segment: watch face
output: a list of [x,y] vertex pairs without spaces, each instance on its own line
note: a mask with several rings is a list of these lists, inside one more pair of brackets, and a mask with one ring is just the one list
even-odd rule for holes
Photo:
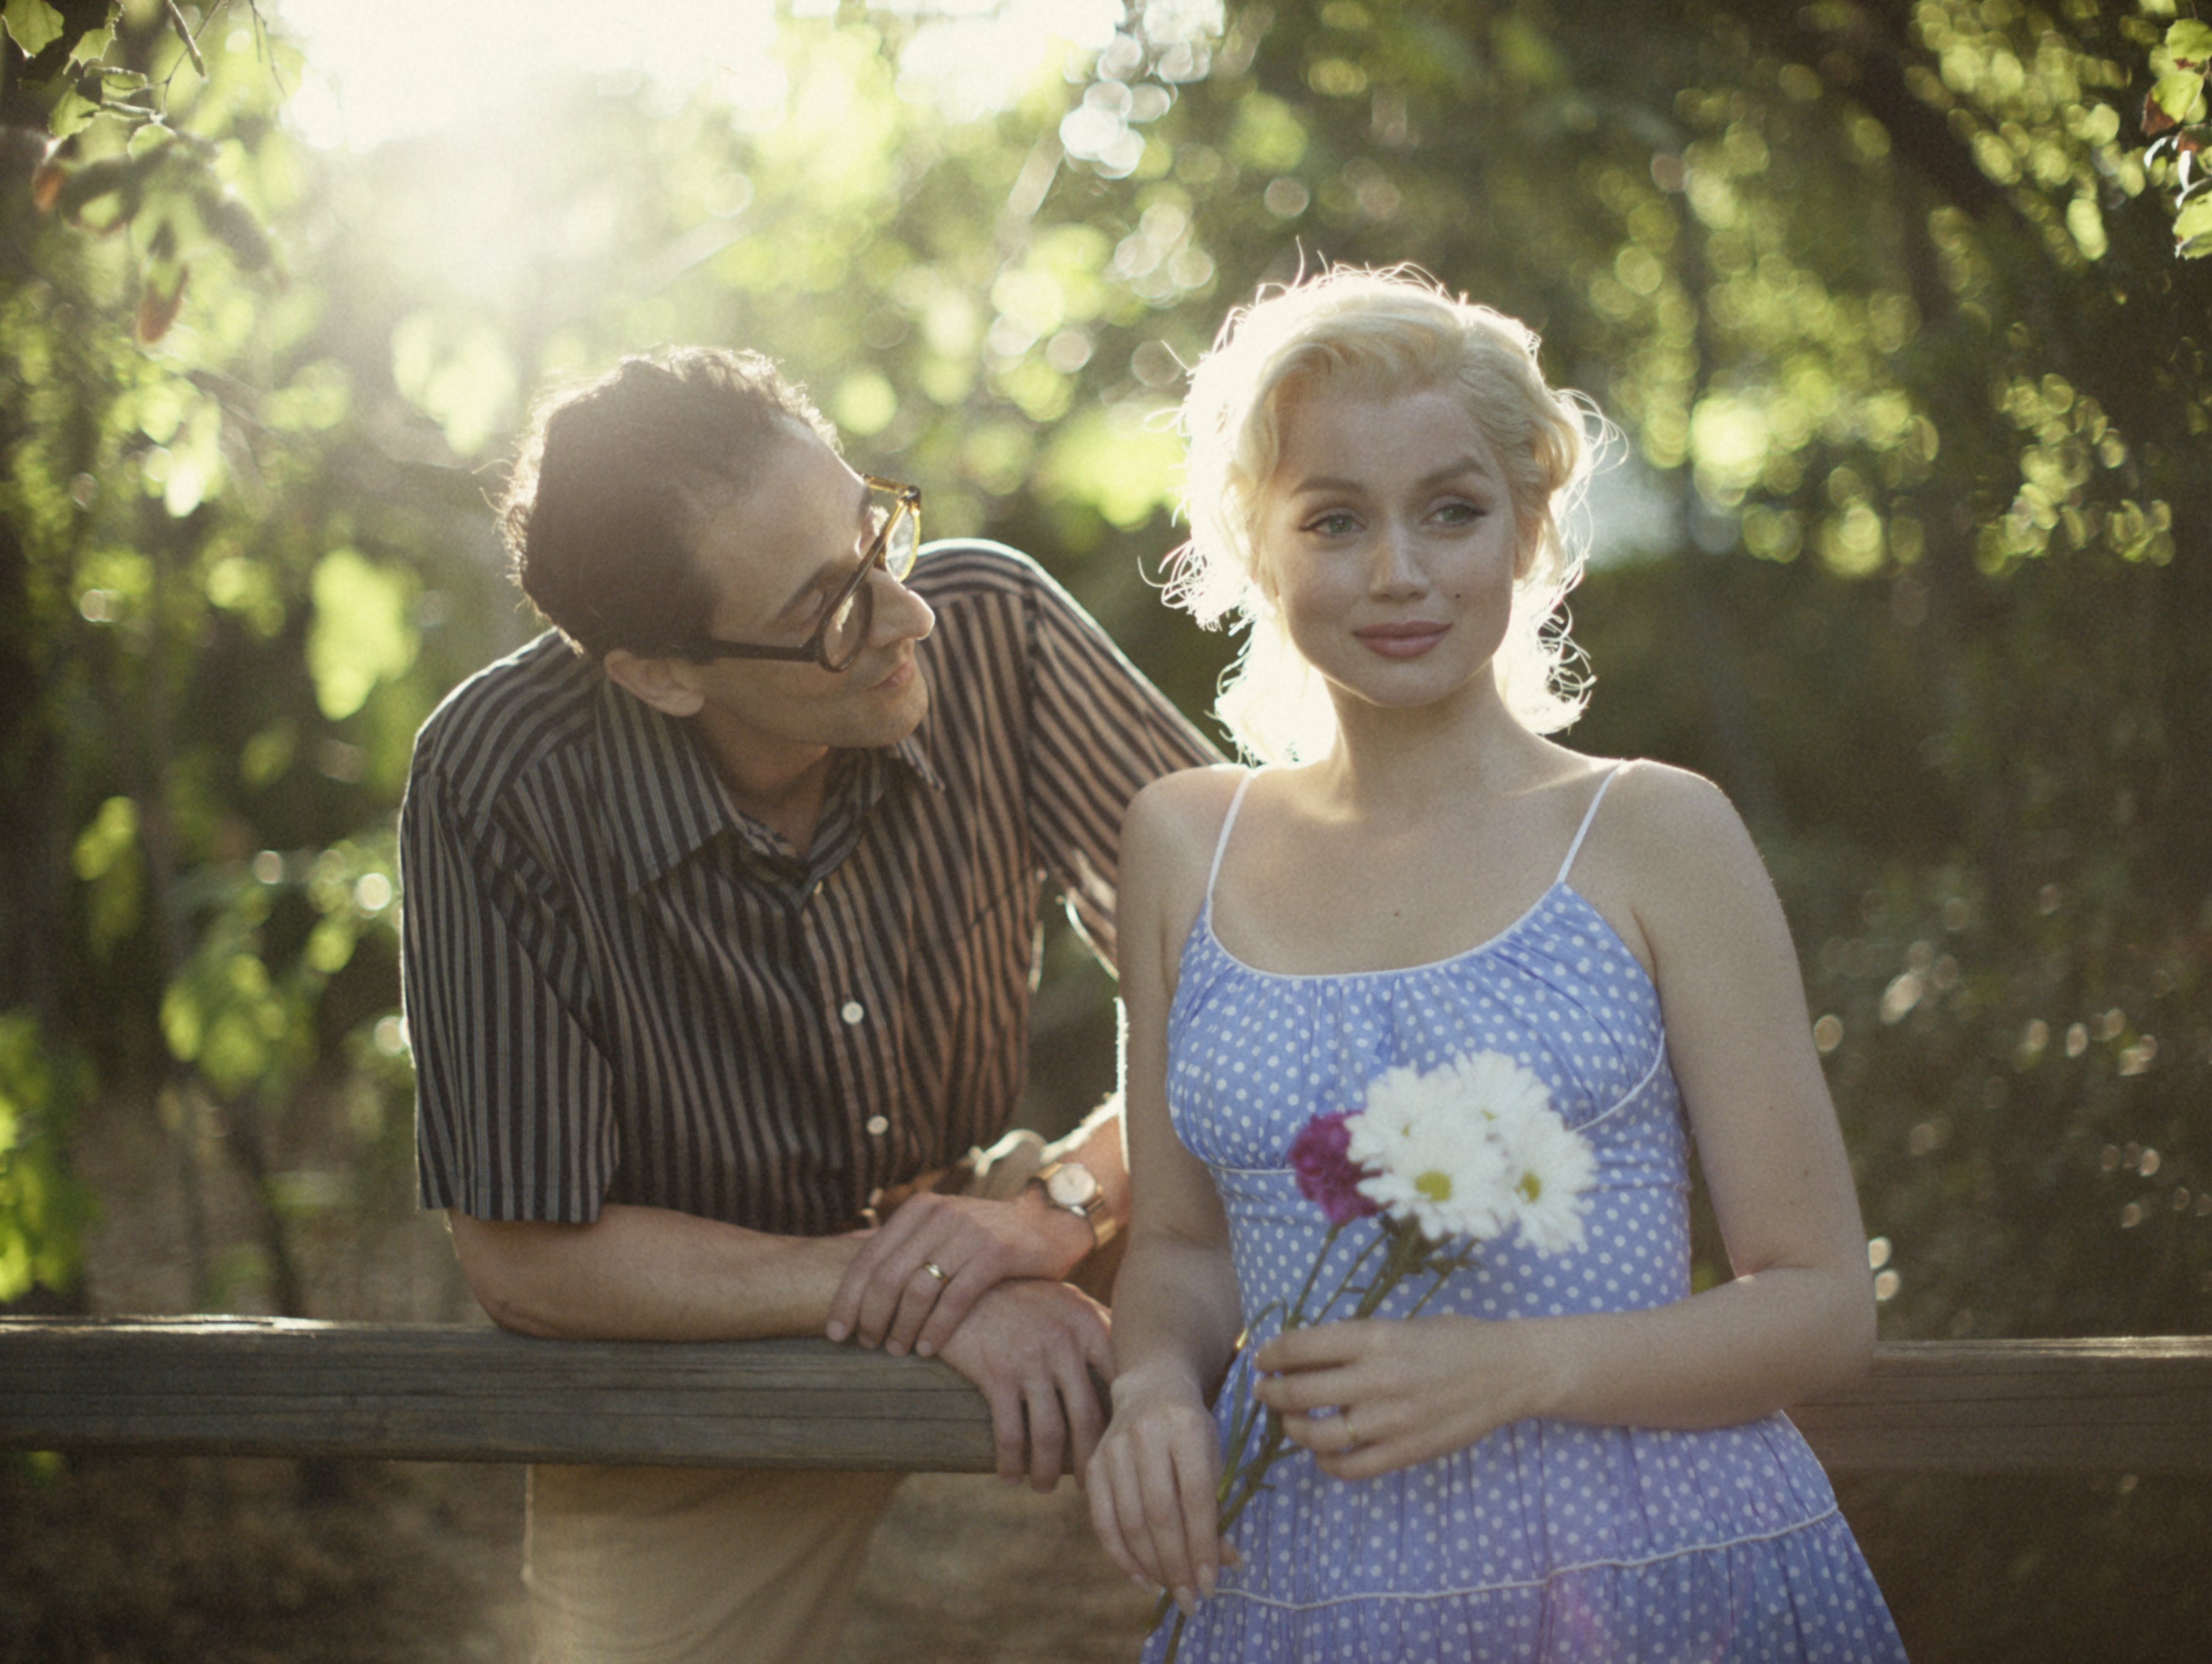
[[1047,1193],[1054,1203],[1064,1208],[1081,1210],[1086,1208],[1099,1193],[1098,1181],[1088,1168],[1074,1162],[1057,1167],[1046,1180]]

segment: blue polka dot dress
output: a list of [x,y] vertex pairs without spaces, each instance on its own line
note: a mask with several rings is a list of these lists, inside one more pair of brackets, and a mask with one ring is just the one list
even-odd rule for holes
[[[1443,1660],[1589,1664],[1901,1661],[1904,1652],[1887,1608],[1814,1456],[1779,1414],[1743,1425],[1693,1433],[1523,1420],[1441,1460],[1364,1482],[1334,1481],[1294,1449],[1230,1533],[1243,1560],[1188,1626],[1178,1648],[1182,1664]],[[1492,1320],[1650,1308],[1689,1295],[1686,1140],[1655,990],[1637,959],[1566,878],[1611,777],[1601,787],[1553,885],[1518,921],[1482,946],[1436,964],[1383,972],[1307,976],[1263,972],[1233,958],[1212,930],[1212,888],[1184,951],[1169,1026],[1169,1099],[1178,1137],[1210,1167],[1225,1206],[1251,1348],[1273,1333],[1320,1251],[1327,1222],[1298,1192],[1286,1158],[1291,1139],[1314,1114],[1359,1107],[1371,1081],[1400,1064],[1429,1070],[1473,1051],[1498,1050],[1535,1071],[1598,1158],[1581,1249],[1544,1259],[1510,1236],[1490,1246],[1424,1308]],[[1250,1380],[1249,1347],[1234,1362],[1216,1411],[1224,1444]],[[1375,1228],[1361,1221],[1340,1235],[1332,1259],[1357,1255]],[[1421,1289],[1409,1279],[1382,1314],[1403,1314]],[[1150,1661],[1164,1656],[1173,1613],[1146,1649]],[[1249,776],[1219,835],[1225,850]]]

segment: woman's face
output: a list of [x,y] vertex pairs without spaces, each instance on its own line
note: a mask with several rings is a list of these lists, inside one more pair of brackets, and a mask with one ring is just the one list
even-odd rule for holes
[[1320,383],[1288,393],[1280,414],[1280,460],[1261,494],[1254,544],[1260,583],[1280,609],[1293,643],[1339,692],[1382,706],[1415,706],[1490,689],[1490,666],[1510,620],[1519,543],[1508,485],[1492,448],[1457,398],[1446,389],[1391,392]]

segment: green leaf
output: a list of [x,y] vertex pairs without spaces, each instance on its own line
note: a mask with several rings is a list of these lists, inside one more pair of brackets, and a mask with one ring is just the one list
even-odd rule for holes
[[1086,503],[1113,525],[1126,530],[1145,525],[1155,513],[1173,504],[1182,448],[1172,434],[1143,411],[1126,406],[1080,412],[1062,424],[1053,441],[1042,483],[1049,497]]
[[89,1195],[68,1171],[66,1136],[76,1104],[89,1088],[84,1069],[50,1049],[35,1021],[23,1011],[0,1012],[0,1302],[18,1298],[35,1283],[62,1289],[76,1280],[82,1229],[90,1213]]
[[66,32],[66,22],[58,10],[46,0],[7,0],[4,11],[0,13],[0,27],[11,37],[27,57],[35,58]]
[[352,919],[341,916],[331,916],[320,920],[310,932],[303,954],[304,961],[310,969],[324,976],[334,975],[349,962],[356,945],[359,932]]
[[236,192],[204,180],[195,192],[195,204],[209,232],[226,247],[242,270],[258,271],[270,264],[273,251],[265,227]]
[[2203,73],[2187,72],[2161,76],[2151,89],[2150,101],[2175,124],[2186,125],[2201,119],[2203,113],[2205,76]]
[[325,557],[316,567],[312,584],[316,615],[309,633],[306,655],[321,710],[331,721],[340,720],[359,710],[379,680],[403,674],[414,662],[418,641],[409,619],[411,588],[404,576],[376,565],[352,549],[341,549]]
[[76,842],[72,851],[72,867],[79,878],[91,882],[106,875],[137,844],[140,822],[137,803],[130,797],[118,795],[106,800]]
[[57,102],[48,116],[48,130],[55,139],[66,139],[88,127],[99,113],[99,107],[73,89],[64,94]]
[[137,926],[143,901],[143,863],[139,852],[140,815],[137,802],[125,795],[108,798],[72,847],[72,864],[75,873],[91,887],[87,923],[94,949],[104,953]]
[[2100,144],[2111,143],[2118,137],[2121,125],[2119,112],[2110,105],[2095,105],[2087,111],[2079,135],[2089,143]]
[[872,437],[886,428],[897,412],[896,392],[884,377],[873,370],[863,369],[848,375],[839,387],[832,402],[832,412],[842,431],[862,438]]
[[1232,151],[1242,162],[1267,173],[1284,173],[1296,167],[1304,157],[1308,144],[1308,131],[1295,107],[1262,92],[1248,93],[1238,104],[1231,142]]
[[2101,259],[2108,251],[2108,240],[2099,206],[2094,198],[2085,195],[2075,198],[2067,207],[2066,222],[2069,233],[2084,255],[2091,260]]
[[505,340],[494,328],[425,311],[406,318],[392,332],[392,374],[402,393],[441,426],[453,449],[463,457],[475,454],[512,419],[520,395],[516,369]]
[[2165,42],[2167,51],[2177,62],[2194,64],[2201,69],[2212,63],[2212,24],[2191,19],[2178,21],[2169,27]]
[[2183,208],[2176,218],[2175,229],[2179,254],[2188,258],[2202,258],[2212,253],[2212,192],[2202,193]]
[[[70,66],[79,67],[97,64],[113,43],[114,29],[112,24],[106,27],[87,30],[76,41],[69,55]],[[140,89],[150,85],[150,78],[143,74],[110,70],[104,74],[111,87],[119,84],[129,89]]]

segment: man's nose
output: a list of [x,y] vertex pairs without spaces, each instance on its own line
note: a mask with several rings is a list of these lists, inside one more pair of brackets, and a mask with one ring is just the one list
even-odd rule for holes
[[880,567],[870,574],[868,581],[879,586],[874,602],[872,633],[877,645],[888,646],[901,641],[926,639],[933,631],[935,620],[933,611],[921,597]]

